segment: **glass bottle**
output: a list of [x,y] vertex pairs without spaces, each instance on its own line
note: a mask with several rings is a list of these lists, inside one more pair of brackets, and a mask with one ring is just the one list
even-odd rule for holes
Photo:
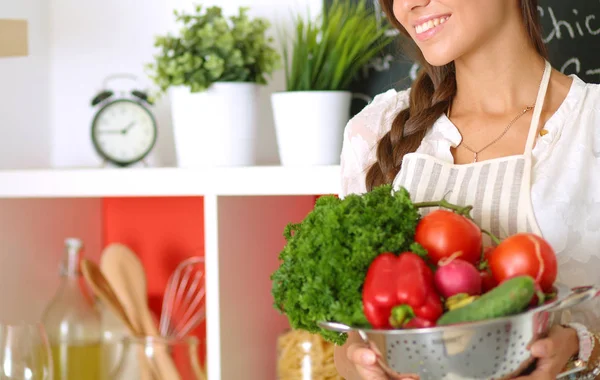
[[65,252],[60,268],[61,283],[55,295],[44,311],[42,322],[47,332],[50,342],[54,363],[54,380],[102,380],[102,343],[100,315],[94,304],[93,298],[89,293],[80,270],[80,262],[82,257],[83,245],[81,240],[76,238],[66,238],[65,243]]

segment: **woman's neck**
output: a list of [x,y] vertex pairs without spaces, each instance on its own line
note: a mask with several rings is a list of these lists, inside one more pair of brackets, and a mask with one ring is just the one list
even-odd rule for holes
[[508,26],[494,37],[493,41],[489,41],[474,53],[466,55],[455,61],[457,85],[457,93],[453,101],[452,114],[468,113],[501,114],[512,113],[526,106],[534,105],[543,73],[545,61],[530,43],[529,38],[524,30]]

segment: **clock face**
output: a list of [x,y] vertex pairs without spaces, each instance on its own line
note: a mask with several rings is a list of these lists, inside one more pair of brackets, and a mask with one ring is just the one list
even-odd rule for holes
[[148,110],[137,102],[121,99],[112,102],[103,107],[97,114],[92,125],[92,140],[99,154],[108,160],[120,165],[127,165],[143,159],[153,147],[156,141],[156,125],[154,119]]

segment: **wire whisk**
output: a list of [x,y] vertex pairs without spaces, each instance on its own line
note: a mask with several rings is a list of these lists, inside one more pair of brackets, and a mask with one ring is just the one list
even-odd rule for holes
[[162,337],[180,339],[184,337],[201,323],[205,318],[205,305],[203,301],[205,294],[204,271],[204,258],[195,256],[181,262],[170,277],[163,299],[162,310],[159,326],[159,331]]

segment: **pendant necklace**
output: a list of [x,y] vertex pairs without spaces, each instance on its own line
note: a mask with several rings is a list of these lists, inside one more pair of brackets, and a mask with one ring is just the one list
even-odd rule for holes
[[[478,162],[478,155],[483,151],[501,139],[515,123],[518,120],[529,111],[533,109],[533,106],[527,106],[524,110],[519,113],[507,126],[499,136],[482,148],[478,150],[474,150],[465,143],[464,142],[464,137],[459,145],[462,146],[466,149],[473,153],[473,163]],[[450,116],[450,106],[447,113],[448,119]]]

